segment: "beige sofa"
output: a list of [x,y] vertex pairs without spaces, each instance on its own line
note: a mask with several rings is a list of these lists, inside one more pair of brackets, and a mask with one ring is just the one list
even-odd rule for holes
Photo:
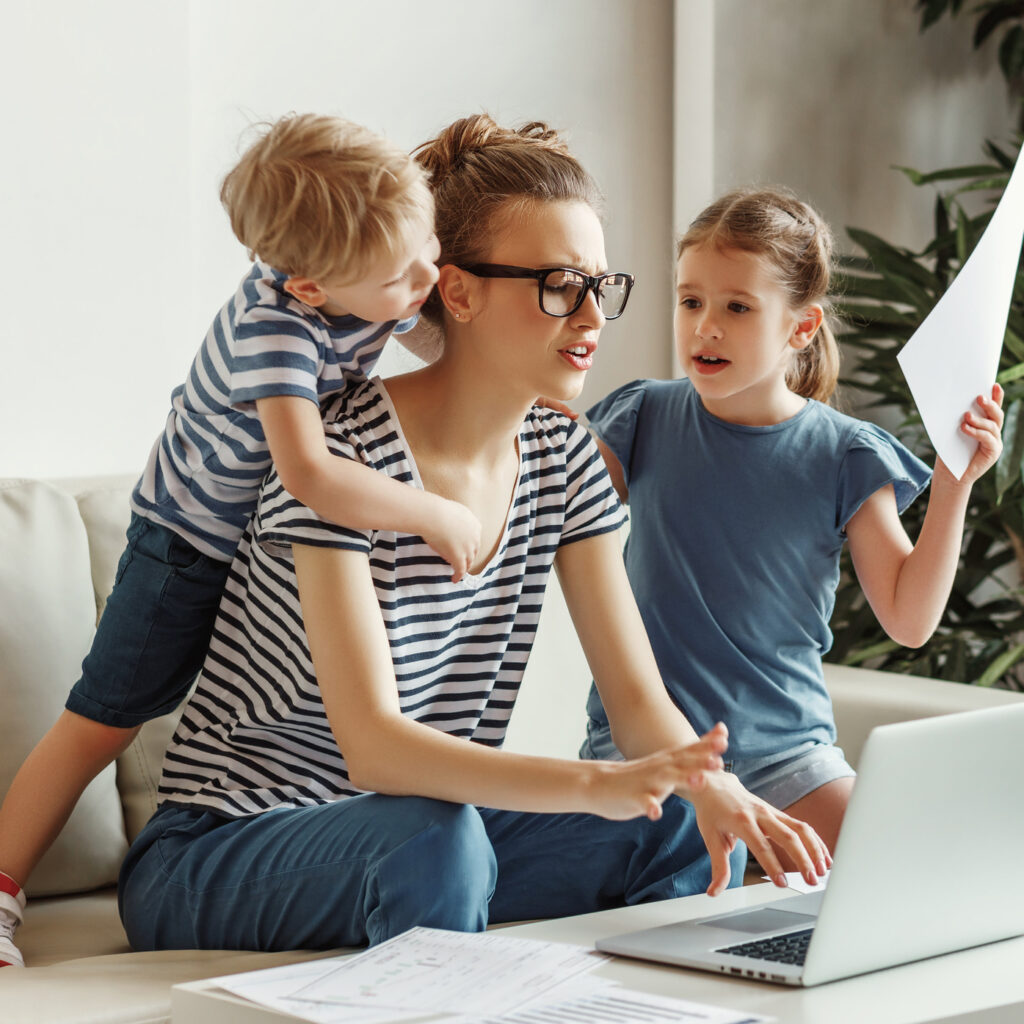
[[[173,716],[148,724],[134,745],[90,787],[57,844],[27,883],[30,900],[27,919],[17,936],[29,967],[0,969],[0,1020],[6,1024],[85,1022],[165,1022],[170,1012],[170,988],[175,983],[292,961],[304,955],[185,951],[131,953],[119,923],[113,886],[126,846],[152,813],[162,752],[173,725]],[[4,790],[21,760],[58,714],[88,645],[122,547],[131,477],[56,482],[0,480],[0,685],[6,714],[0,717],[0,792]],[[582,732],[584,700],[589,677],[577,644],[565,642],[572,630],[555,583],[546,600],[538,640],[508,736],[509,748],[573,757]],[[1024,699],[1018,695],[853,669],[828,667],[842,745],[854,761],[870,728],[880,723]]]

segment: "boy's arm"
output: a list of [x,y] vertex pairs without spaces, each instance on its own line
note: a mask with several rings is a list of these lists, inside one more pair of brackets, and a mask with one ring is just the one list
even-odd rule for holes
[[867,499],[846,525],[851,556],[860,585],[879,622],[891,638],[906,647],[919,647],[929,639],[942,617],[958,566],[965,518],[972,484],[996,462],[1001,452],[1002,389],[995,384],[991,399],[979,396],[978,403],[983,415],[968,412],[962,424],[964,433],[980,442],[977,450],[961,480],[957,480],[941,461],[937,460],[931,486],[928,507],[916,545],[912,544],[901,524],[892,485],[886,486]]
[[327,447],[318,406],[305,397],[284,395],[257,399],[257,410],[275,467],[286,491],[326,520],[357,530],[386,530],[422,536],[432,548],[452,566],[454,582],[468,571],[477,556],[480,539],[480,525],[475,515],[463,505],[393,479],[365,465],[332,455]]

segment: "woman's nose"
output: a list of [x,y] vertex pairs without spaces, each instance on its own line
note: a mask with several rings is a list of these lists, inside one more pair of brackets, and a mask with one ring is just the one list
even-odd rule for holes
[[582,317],[588,325],[603,327],[606,321],[605,317],[598,301],[596,293],[593,289],[588,289],[583,302],[573,315],[573,319],[577,320]]

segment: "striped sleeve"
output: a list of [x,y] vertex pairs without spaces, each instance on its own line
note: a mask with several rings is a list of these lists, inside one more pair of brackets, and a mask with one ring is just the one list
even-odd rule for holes
[[282,307],[254,306],[243,313],[233,328],[234,338],[229,364],[228,401],[234,407],[263,398],[281,395],[295,395],[318,403],[318,382],[323,362],[321,347],[309,323],[303,318]]
[[[276,471],[272,470],[262,485],[253,525],[254,542],[269,551],[280,554],[280,548],[298,544],[369,552],[372,545],[372,531],[354,530],[321,518],[311,509],[297,500],[284,488]],[[359,461],[359,456],[354,445],[330,431],[327,436],[329,451],[336,457]]]
[[619,529],[627,519],[595,442],[586,429],[576,422],[570,422],[566,438],[566,474],[565,517],[559,544],[565,544]]

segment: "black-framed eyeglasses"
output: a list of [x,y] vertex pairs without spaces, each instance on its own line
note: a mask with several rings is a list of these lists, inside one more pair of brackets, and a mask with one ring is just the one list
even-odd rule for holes
[[585,300],[588,290],[593,292],[599,308],[606,320],[615,319],[623,313],[635,278],[627,273],[610,273],[598,276],[588,275],[578,270],[566,268],[532,269],[515,266],[485,263],[463,265],[458,268],[479,277],[495,278],[535,279],[538,283],[538,297],[540,308],[545,314],[555,317],[568,317],[577,311]]

